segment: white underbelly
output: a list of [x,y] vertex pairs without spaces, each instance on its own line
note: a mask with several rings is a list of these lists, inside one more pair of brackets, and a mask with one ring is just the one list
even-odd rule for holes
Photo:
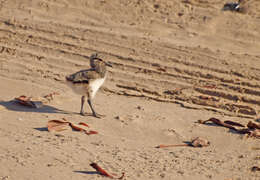
[[94,98],[96,94],[99,89],[103,84],[106,78],[106,77],[98,79],[97,79],[93,81],[89,84],[92,91],[91,95],[90,93],[91,98]]
[[76,94],[83,95],[83,96],[88,94],[89,92],[90,94],[90,98],[94,98],[97,92],[104,82],[106,78],[105,76],[104,78],[102,78],[90,81],[90,83],[88,84],[83,83],[81,84],[82,83],[77,83],[73,84],[72,82],[67,81],[67,84]]

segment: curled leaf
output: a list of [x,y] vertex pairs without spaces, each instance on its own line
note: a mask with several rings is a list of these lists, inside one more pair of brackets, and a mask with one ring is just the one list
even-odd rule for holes
[[260,129],[260,124],[255,123],[251,121],[249,121],[247,125],[248,128],[255,129]]
[[224,123],[234,126],[242,127],[246,127],[245,126],[237,122],[226,120],[228,121],[224,121]]
[[[57,132],[65,130],[67,130],[69,126],[70,127],[74,130],[76,131],[80,131],[83,132],[88,135],[94,134],[98,134],[98,132],[96,131],[91,131],[93,130],[87,131],[87,130],[77,126],[63,118],[63,120],[52,120],[48,121],[47,126],[49,131],[57,131]],[[83,123],[78,123],[81,125],[83,125],[89,127],[87,124]]]
[[199,137],[196,138],[191,141],[191,146],[196,147],[206,147],[210,145],[210,142],[206,139]]
[[90,126],[83,122],[80,122],[79,125],[82,125],[88,127]]
[[69,122],[61,120],[50,120],[47,125],[48,131],[55,131],[59,132],[60,131],[67,130],[69,125]]
[[31,97],[27,97],[27,96],[22,95],[20,96],[16,98],[15,97],[15,101],[24,106],[26,106],[34,108],[38,108],[42,107],[43,103],[40,101],[33,101],[32,102]]
[[210,121],[217,125],[226,127],[230,129],[237,130],[236,128],[231,125],[224,122],[216,118],[211,118],[209,119],[204,121],[200,120],[198,122],[202,124],[205,124]]
[[99,174],[104,176],[107,177],[114,179],[123,179],[123,178],[125,174],[126,173],[122,173],[121,177],[117,178],[116,178],[108,173],[103,169],[96,163],[91,163],[90,166],[94,168]]

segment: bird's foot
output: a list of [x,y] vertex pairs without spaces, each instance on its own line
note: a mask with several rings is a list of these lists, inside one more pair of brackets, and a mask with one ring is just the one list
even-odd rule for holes
[[81,110],[80,115],[85,116],[86,116],[86,114],[83,110],[82,112]]
[[93,113],[93,115],[94,117],[99,118],[105,117],[106,116],[101,114],[95,113]]

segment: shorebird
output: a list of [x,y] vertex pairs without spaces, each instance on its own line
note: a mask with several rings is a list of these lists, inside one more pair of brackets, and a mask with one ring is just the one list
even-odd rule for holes
[[81,100],[81,105],[80,114],[84,116],[85,115],[84,110],[84,106],[85,100],[87,97],[87,101],[91,109],[93,116],[99,118],[103,116],[96,113],[92,105],[92,101],[100,87],[101,87],[105,80],[107,75],[106,66],[108,66],[112,67],[112,65],[99,58],[97,53],[90,55],[90,64],[91,68],[89,69],[79,71],[70,75],[66,76],[66,80],[68,84],[76,94],[82,95]]

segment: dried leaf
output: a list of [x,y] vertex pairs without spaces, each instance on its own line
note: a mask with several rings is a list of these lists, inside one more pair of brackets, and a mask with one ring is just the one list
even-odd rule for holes
[[69,123],[70,127],[71,126],[73,130],[78,131],[83,131],[86,130],[82,128],[77,126],[72,123]]
[[113,179],[123,179],[123,178],[125,174],[123,172],[121,176],[122,177],[116,178],[113,176],[109,174],[103,169],[98,165],[95,163],[91,163],[90,166],[94,168],[99,174]]
[[90,126],[83,122],[80,122],[79,125],[82,125],[88,127]]
[[98,132],[96,131],[90,130],[89,132],[85,131],[86,134],[89,135],[94,134],[98,134]]
[[248,128],[255,129],[260,129],[260,124],[255,123],[251,121],[249,121],[247,125]]
[[67,130],[69,126],[69,122],[61,120],[50,120],[47,125],[48,131],[58,131],[58,132],[60,131]]
[[210,142],[206,139],[199,137],[196,138],[191,141],[191,145],[194,147],[206,147],[210,145]]
[[27,96],[22,95],[19,97],[15,98],[16,102],[17,102],[22,105],[34,108],[38,108],[42,107],[43,103],[40,101],[33,101],[32,102],[31,97],[27,97]]
[[107,177],[113,178],[113,176],[109,174],[103,169],[95,163],[91,163],[90,166],[94,168],[99,174]]
[[[52,120],[48,121],[48,122],[47,126],[49,131],[60,131],[67,130],[69,126],[74,130],[83,132],[88,135],[94,134],[98,134],[98,132],[96,131],[91,131],[93,130],[87,131],[87,130],[77,126],[63,118],[63,120]],[[81,125],[83,125],[89,127],[87,124],[83,123],[78,123]]]
[[248,137],[251,137],[260,138],[260,130],[256,129],[252,131],[250,131],[250,134],[249,132]]
[[260,171],[260,168],[256,166],[253,166],[251,169],[251,171],[256,172],[256,171]]
[[224,121],[224,123],[234,126],[242,127],[246,127],[245,126],[237,122],[226,120],[228,121]]
[[236,128],[231,125],[224,122],[216,118],[211,118],[209,119],[204,121],[200,120],[198,122],[202,124],[205,124],[210,121],[217,125],[223,126],[229,128],[229,129],[238,130]]
[[223,126],[233,130],[237,132],[238,133],[243,134],[247,134],[249,138],[250,137],[260,138],[260,125],[249,121],[247,125],[248,128],[240,129],[235,128],[234,126],[242,126],[244,125],[231,121],[226,121],[224,122],[218,119],[214,118],[211,118],[205,121],[199,120],[198,123],[205,124],[210,121],[217,125]]

